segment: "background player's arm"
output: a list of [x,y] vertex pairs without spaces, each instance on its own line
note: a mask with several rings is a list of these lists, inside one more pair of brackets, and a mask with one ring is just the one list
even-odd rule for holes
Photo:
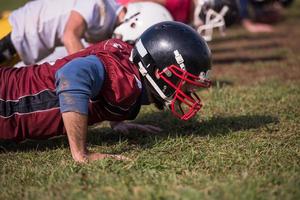
[[71,11],[70,17],[69,18],[66,24],[63,35],[62,40],[62,42],[66,48],[68,53],[71,54],[76,52],[84,48],[84,47],[81,41],[81,38],[83,38],[83,36],[86,30],[87,25],[84,19],[79,13],[75,11]]

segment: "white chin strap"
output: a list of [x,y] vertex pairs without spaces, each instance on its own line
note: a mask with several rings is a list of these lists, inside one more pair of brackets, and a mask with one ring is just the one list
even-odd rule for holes
[[168,98],[163,92],[152,78],[148,73],[146,69],[143,65],[142,62],[140,62],[138,63],[140,74],[141,72],[142,76],[146,77],[146,78],[150,83],[159,95],[165,102],[165,105],[168,106],[171,102]]
[[[145,68],[149,67],[149,63],[146,67],[142,64],[141,60],[138,64],[139,70],[142,76],[146,77],[146,78],[150,83],[155,90],[159,95],[165,102],[165,105],[168,106],[171,102],[171,101],[164,93],[152,78],[148,73],[147,69]],[[140,38],[136,43],[135,46],[137,50],[141,57],[143,57],[147,55],[148,53],[143,44]],[[130,60],[134,60],[133,59],[132,55],[133,51],[131,51]]]
[[[201,13],[204,2],[200,0],[199,1],[194,13],[194,23],[197,27],[198,24],[198,26],[197,30],[199,34],[203,36],[203,37],[206,41],[210,41],[212,40],[213,30],[215,28],[219,28],[221,35],[224,35],[225,34],[224,29],[225,31],[225,22],[224,17],[228,11],[229,9],[229,7],[227,6],[223,6],[223,7],[219,13],[211,9],[208,10],[205,16],[205,24],[203,24],[203,23],[199,17],[200,13]],[[202,24],[204,25],[199,25]]]

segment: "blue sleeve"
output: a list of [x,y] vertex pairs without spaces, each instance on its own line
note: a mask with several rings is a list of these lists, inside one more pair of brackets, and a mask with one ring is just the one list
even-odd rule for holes
[[239,0],[239,11],[241,19],[249,18],[248,9],[248,0]]
[[59,97],[60,109],[62,113],[71,111],[76,112],[87,115],[88,113],[88,107],[89,99],[95,97],[99,92],[102,86],[105,76],[105,70],[103,65],[101,61],[95,56],[91,55],[86,57],[80,58],[75,59],[69,62],[56,72],[55,76],[56,82],[56,92]]

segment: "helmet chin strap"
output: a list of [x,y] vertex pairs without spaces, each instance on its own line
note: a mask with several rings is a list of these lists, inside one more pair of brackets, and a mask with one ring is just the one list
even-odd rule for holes
[[[154,89],[158,94],[164,101],[164,104],[168,107],[171,103],[171,99],[168,98],[160,88],[149,74],[146,68],[148,68],[150,64],[147,65],[145,69],[145,67],[141,61],[138,62],[138,67],[140,72],[142,76],[146,77],[146,78],[150,83]],[[140,56],[143,57],[147,55],[148,53],[143,44],[141,40],[138,40],[135,46]],[[133,51],[131,51],[130,60],[133,61]]]
[[139,66],[139,70],[142,75],[142,76],[146,77],[147,81],[148,80],[155,90],[159,95],[165,102],[165,104],[167,107],[171,104],[171,100],[166,96],[156,83],[148,73],[146,69],[143,65],[142,62],[140,62],[138,64]]

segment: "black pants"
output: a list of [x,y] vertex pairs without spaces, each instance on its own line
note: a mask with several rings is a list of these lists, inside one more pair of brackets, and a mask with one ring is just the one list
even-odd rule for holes
[[0,64],[10,60],[16,54],[16,50],[11,40],[11,35],[10,33],[4,37],[0,40]]

